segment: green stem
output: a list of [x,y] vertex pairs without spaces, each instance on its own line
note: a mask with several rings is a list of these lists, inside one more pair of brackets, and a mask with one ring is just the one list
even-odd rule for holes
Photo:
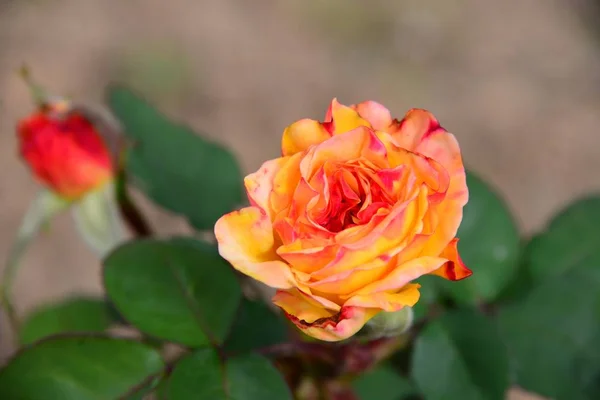
[[11,250],[8,260],[2,275],[2,281],[0,285],[0,302],[8,319],[11,330],[16,338],[19,330],[20,322],[12,301],[12,287],[20,265],[19,260],[23,254],[27,246],[27,242],[19,240]]
[[43,107],[46,103],[48,99],[48,96],[43,88],[34,81],[31,75],[29,68],[25,65],[23,65],[18,72],[21,77],[30,90],[30,93],[34,101],[38,106]]
[[17,233],[15,242],[9,252],[7,261],[2,275],[2,279],[0,283],[0,302],[9,320],[10,327],[15,335],[18,333],[19,325],[19,321],[12,300],[12,286],[20,266],[20,261],[30,243],[37,235],[39,230],[46,224],[58,213],[68,207],[70,203],[49,191],[42,191],[34,200],[30,206],[25,216]]

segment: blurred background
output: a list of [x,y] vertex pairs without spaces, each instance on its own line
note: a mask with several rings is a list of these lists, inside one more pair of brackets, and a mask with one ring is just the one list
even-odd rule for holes
[[[169,114],[229,146],[239,156],[245,173],[256,170],[263,160],[278,156],[281,132],[289,123],[304,117],[321,119],[332,97],[349,104],[372,98],[386,105],[399,118],[411,107],[428,108],[459,140],[467,166],[496,187],[510,205],[525,233],[535,232],[554,213],[577,196],[600,189],[600,45],[597,22],[600,15],[595,0],[299,0],[293,1],[257,0],[0,0],[0,171],[0,255],[5,254],[37,187],[16,155],[15,122],[34,108],[28,92],[15,71],[25,62],[37,80],[54,93],[91,102],[101,102],[104,86],[113,80],[131,85]],[[51,233],[39,238],[27,256],[15,287],[18,312],[24,312],[45,301],[74,292],[100,292],[99,265],[79,239],[67,213],[53,224]],[[155,224],[168,232],[186,229],[181,220],[155,211],[148,206]],[[13,351],[5,319],[1,319],[0,357],[4,358]]]

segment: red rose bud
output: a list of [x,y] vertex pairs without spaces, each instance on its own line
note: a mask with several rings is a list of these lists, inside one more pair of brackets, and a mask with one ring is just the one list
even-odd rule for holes
[[29,166],[37,180],[59,196],[71,200],[76,200],[85,194],[98,188],[110,180],[113,175],[113,163],[110,152],[97,128],[81,112],[71,109],[67,103],[61,102],[55,102],[46,105],[37,112],[20,121],[17,126],[20,154]]

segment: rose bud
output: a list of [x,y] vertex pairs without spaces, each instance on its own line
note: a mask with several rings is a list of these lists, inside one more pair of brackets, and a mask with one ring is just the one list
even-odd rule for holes
[[110,152],[97,128],[92,123],[82,112],[71,109],[70,105],[65,102],[46,103],[40,110],[19,121],[17,128],[20,154],[29,167],[36,180],[60,197],[69,200],[75,200],[107,183],[113,177],[113,162]]

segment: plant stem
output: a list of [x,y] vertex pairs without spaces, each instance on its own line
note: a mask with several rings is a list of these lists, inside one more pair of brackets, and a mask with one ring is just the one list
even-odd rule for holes
[[12,298],[12,286],[20,265],[20,261],[24,254],[28,246],[37,235],[40,230],[57,214],[68,207],[71,203],[47,190],[43,190],[34,200],[30,206],[25,216],[17,233],[15,242],[9,251],[8,257],[5,266],[0,283],[0,302],[7,315],[12,331],[16,334],[19,328],[19,320],[13,305]]
[[20,323],[12,301],[12,286],[20,264],[18,261],[25,250],[26,244],[19,241],[11,251],[9,258],[2,275],[2,281],[0,284],[0,303],[5,312],[9,322],[10,327],[16,341]]
[[119,172],[116,179],[116,191],[118,204],[121,215],[126,222],[137,237],[147,237],[152,236],[153,232],[148,223],[141,212],[137,207],[130,197],[127,186],[127,176],[124,168],[120,168]]

